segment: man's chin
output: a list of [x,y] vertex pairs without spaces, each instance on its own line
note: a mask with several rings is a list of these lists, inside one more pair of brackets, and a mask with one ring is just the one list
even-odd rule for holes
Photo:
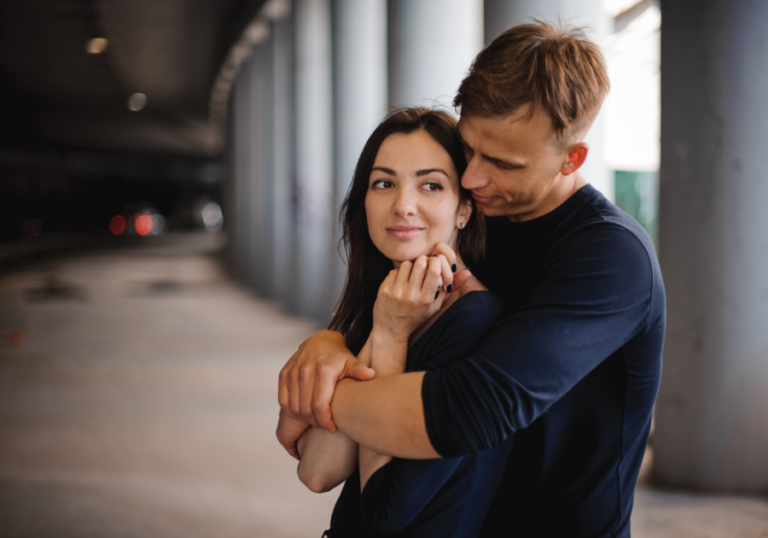
[[476,208],[478,212],[487,217],[507,216],[503,208],[499,207],[495,204],[490,204],[488,205],[476,203]]

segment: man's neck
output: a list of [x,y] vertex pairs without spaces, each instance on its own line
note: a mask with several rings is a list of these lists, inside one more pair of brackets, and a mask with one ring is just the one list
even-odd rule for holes
[[567,176],[560,176],[553,187],[537,207],[526,213],[519,215],[509,215],[508,219],[513,222],[523,222],[537,218],[552,212],[587,184],[586,180],[577,171]]

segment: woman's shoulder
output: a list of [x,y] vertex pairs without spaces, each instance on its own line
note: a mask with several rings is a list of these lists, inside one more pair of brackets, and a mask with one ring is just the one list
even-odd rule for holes
[[414,344],[409,350],[406,371],[414,371],[444,366],[463,357],[473,349],[491,329],[494,323],[500,317],[503,303],[499,297],[487,290],[479,290],[466,293],[454,302]]
[[465,325],[481,327],[492,325],[500,315],[503,309],[503,303],[502,299],[492,292],[486,289],[476,289],[468,292],[461,296],[442,316],[448,324],[454,323],[458,321]]

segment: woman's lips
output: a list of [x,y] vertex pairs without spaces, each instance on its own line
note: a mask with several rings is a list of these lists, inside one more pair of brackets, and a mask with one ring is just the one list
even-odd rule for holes
[[409,239],[416,236],[422,232],[425,229],[417,226],[399,225],[387,227],[387,232],[394,237],[400,239]]
[[471,194],[475,201],[482,204],[487,204],[491,203],[494,199],[496,197],[484,197],[472,192]]

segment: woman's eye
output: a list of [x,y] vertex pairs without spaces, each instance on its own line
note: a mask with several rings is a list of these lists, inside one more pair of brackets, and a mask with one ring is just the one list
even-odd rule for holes
[[431,183],[426,183],[424,186],[425,189],[431,192],[435,192],[438,191],[443,190],[443,186],[439,183],[435,182],[429,182]]
[[371,187],[374,189],[382,189],[391,188],[393,185],[391,181],[383,180],[378,180],[373,182]]

